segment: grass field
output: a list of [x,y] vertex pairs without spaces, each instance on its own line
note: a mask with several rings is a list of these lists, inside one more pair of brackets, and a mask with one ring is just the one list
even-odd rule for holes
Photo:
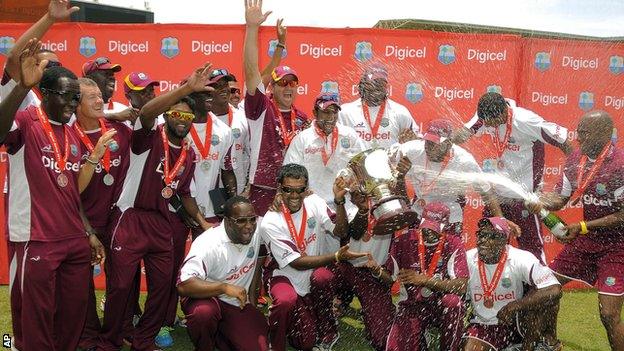
[[[559,337],[565,345],[564,350],[603,351],[609,350],[606,334],[601,324],[598,311],[597,294],[591,290],[572,292],[565,292],[562,300],[558,326]],[[338,351],[371,350],[363,336],[363,324],[357,313],[359,306],[354,300],[353,309],[340,320],[340,329],[341,337],[334,349]],[[11,328],[7,286],[0,286],[0,305],[2,313],[0,313],[0,332],[11,334]],[[176,345],[166,350],[175,351],[187,351],[193,349],[185,330],[178,327],[172,334]],[[146,295],[142,295],[143,300]]]

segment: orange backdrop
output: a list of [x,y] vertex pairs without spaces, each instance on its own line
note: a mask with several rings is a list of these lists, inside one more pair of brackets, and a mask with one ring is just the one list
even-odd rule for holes
[[[624,86],[622,82],[624,46],[597,42],[525,39],[511,35],[460,34],[423,31],[400,31],[373,29],[328,29],[289,27],[287,49],[282,62],[297,69],[301,83],[295,105],[309,112],[314,98],[320,91],[338,91],[344,103],[357,98],[356,84],[363,66],[372,61],[384,62],[389,68],[391,98],[406,106],[420,126],[435,118],[448,118],[458,125],[469,120],[474,113],[479,96],[488,91],[497,91],[548,119],[573,130],[584,111],[595,108],[604,109],[613,114],[618,131],[624,128],[621,111],[624,107]],[[215,68],[226,67],[242,81],[242,52],[244,27],[239,25],[123,24],[106,25],[75,23],[62,23],[54,26],[44,39],[44,45],[57,52],[64,65],[78,74],[85,60],[106,56],[123,67],[118,79],[133,71],[143,71],[160,81],[159,91],[167,91],[173,88],[196,67],[210,61]],[[0,24],[0,65],[15,41],[29,26],[22,24]],[[545,189],[551,189],[562,172],[563,156],[557,149],[547,146]],[[260,66],[268,64],[275,47],[275,33],[273,27],[265,27],[260,30]],[[466,146],[480,162],[494,154],[488,139],[470,141]],[[465,218],[478,218],[483,204],[477,196],[470,194]],[[546,253],[549,261],[561,249],[551,235],[546,233]],[[0,283],[8,282],[5,246],[0,246]],[[562,210],[562,216],[571,221],[579,220],[580,208]],[[474,245],[474,223],[468,221],[465,228],[468,245]],[[126,104],[122,89],[117,89],[114,99]],[[98,286],[102,287],[103,279],[99,276]]]

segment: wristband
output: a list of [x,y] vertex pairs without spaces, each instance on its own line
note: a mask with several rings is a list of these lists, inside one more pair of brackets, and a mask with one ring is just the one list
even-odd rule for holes
[[580,232],[581,235],[585,235],[588,234],[589,231],[588,230],[587,225],[585,221],[580,221],[579,224],[581,229]]
[[336,251],[335,254],[335,260],[336,262],[340,262],[339,255],[339,251]]
[[373,277],[378,279],[381,278],[382,273],[383,269],[381,266],[378,266],[378,273],[371,272],[371,274]]
[[346,201],[346,200],[343,196],[342,200],[339,201],[334,198],[334,203],[337,205],[344,205]]
[[279,42],[276,44],[276,47],[280,47],[284,49],[284,50],[286,49],[286,45]]
[[89,163],[94,166],[97,166],[99,163],[99,161],[93,161],[88,157],[85,159],[87,163]]

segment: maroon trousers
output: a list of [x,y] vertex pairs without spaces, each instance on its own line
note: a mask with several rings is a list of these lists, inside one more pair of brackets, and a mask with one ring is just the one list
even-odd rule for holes
[[270,277],[268,281],[268,288],[272,300],[272,304],[269,311],[269,332],[272,350],[277,351],[286,351],[286,337],[291,346],[300,350],[311,350],[317,342],[330,342],[336,338],[338,331],[336,321],[326,317],[332,314],[332,305],[334,293],[332,282],[333,274],[325,267],[314,269],[311,280],[311,292],[303,297],[299,296],[288,279],[282,276]]
[[[379,279],[372,276],[370,270],[366,268],[357,268],[347,262],[342,262],[331,266],[331,270],[334,274],[334,285],[337,290],[342,291],[349,291],[354,293],[360,301],[362,308],[363,317],[368,339],[375,350],[385,350],[386,340],[394,317],[395,307],[392,302],[391,293],[391,286],[385,284]],[[332,313],[324,317],[333,319],[335,324],[335,318]]]
[[98,344],[98,350],[117,350],[122,346],[123,328],[125,314],[119,311],[126,311],[130,297],[135,285],[135,275],[142,259],[145,267],[148,293],[143,314],[134,331],[132,345],[132,350],[152,350],[154,339],[164,321],[170,295],[173,270],[173,259],[172,230],[167,218],[156,212],[131,208],[121,214],[117,208],[111,226],[113,227],[112,234],[108,270],[107,300],[105,306],[104,321]]
[[27,242],[16,242],[8,241],[7,243],[10,277],[9,283],[10,303],[14,346],[18,349],[22,350],[22,330],[21,326],[22,294],[22,286],[24,258],[24,249]]
[[446,294],[438,298],[432,295],[428,301],[415,303],[399,303],[398,309],[388,337],[386,351],[410,351],[427,350],[424,346],[424,331],[431,326],[437,326],[440,330],[440,350],[455,351],[459,349],[462,340],[463,328],[463,318],[466,311],[460,296],[453,294]]
[[87,236],[55,242],[45,242],[31,241],[26,244],[24,250],[24,257],[23,276],[28,278],[21,280],[22,287],[21,323],[22,331],[29,333],[22,337],[21,351],[59,350],[76,350],[85,320],[90,272],[91,252]]
[[181,298],[181,305],[187,319],[187,331],[197,351],[213,351],[217,346],[220,351],[234,350],[249,351],[261,351],[268,350],[268,326],[264,315],[249,303],[242,310],[237,306],[231,305],[222,301],[217,298],[201,299]]

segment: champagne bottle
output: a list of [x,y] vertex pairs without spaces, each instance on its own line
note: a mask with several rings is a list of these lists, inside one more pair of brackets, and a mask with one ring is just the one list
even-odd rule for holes
[[539,216],[544,224],[550,231],[552,234],[561,239],[566,238],[568,234],[568,232],[566,228],[566,224],[555,214],[547,210],[542,208],[539,213]]

